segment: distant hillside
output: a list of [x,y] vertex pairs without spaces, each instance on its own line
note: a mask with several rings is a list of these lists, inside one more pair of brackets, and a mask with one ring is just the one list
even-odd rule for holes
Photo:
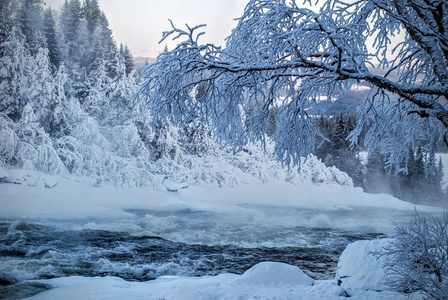
[[149,63],[151,63],[155,62],[156,58],[154,57],[150,57],[136,56],[138,57],[134,57],[133,60],[135,65],[135,69],[137,69],[137,70],[142,67]]

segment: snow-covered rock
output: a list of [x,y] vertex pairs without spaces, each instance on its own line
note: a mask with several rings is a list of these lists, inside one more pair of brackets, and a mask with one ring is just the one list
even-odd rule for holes
[[370,241],[364,240],[354,242],[348,245],[339,258],[335,280],[341,287],[348,291],[351,289],[383,291],[389,289],[384,283],[386,277],[386,273],[383,266],[388,257],[383,256],[379,258],[374,256],[373,252],[377,252],[390,243],[393,239],[379,239]]
[[168,192],[177,192],[181,189],[184,189],[188,187],[188,184],[184,183],[179,183],[173,180],[166,178],[165,178],[162,183],[164,185]]
[[54,188],[58,183],[58,181],[56,177],[47,175],[43,177],[42,178],[44,185],[45,188]]
[[303,285],[310,286],[314,284],[314,280],[308,276],[299,268],[295,266],[289,265],[284,263],[272,262],[263,262],[254,266],[248,270],[236,280],[240,283],[248,284],[269,285],[289,284],[294,285]]

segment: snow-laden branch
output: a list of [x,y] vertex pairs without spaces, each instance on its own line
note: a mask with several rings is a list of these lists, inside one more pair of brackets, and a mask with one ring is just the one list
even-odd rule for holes
[[[406,147],[425,139],[434,141],[445,135],[448,127],[448,112],[445,106],[448,95],[448,7],[447,1],[403,0],[369,0],[347,1],[332,0],[318,1],[320,10],[313,10],[299,5],[296,1],[276,0],[251,0],[223,49],[210,44],[200,45],[199,39],[203,25],[179,29],[172,24],[172,30],[163,34],[163,38],[183,39],[171,52],[161,54],[155,63],[147,67],[144,73],[145,82],[138,93],[160,118],[167,118],[175,122],[184,122],[198,117],[215,127],[215,137],[239,146],[253,139],[264,139],[263,129],[275,109],[277,130],[272,137],[277,145],[276,153],[281,161],[298,163],[299,156],[308,154],[320,133],[313,125],[313,119],[307,112],[322,113],[318,100],[325,95],[328,99],[340,96],[355,83],[366,82],[373,88],[361,109],[356,128],[351,136],[353,144],[357,142],[357,135],[366,122],[374,122],[366,141],[376,141],[371,147],[396,143],[397,139],[391,137],[407,134],[401,141]],[[390,160],[399,163],[401,154],[392,150],[389,156]],[[204,92],[200,97],[194,92],[200,84]],[[392,125],[391,120],[403,122],[400,127]]]

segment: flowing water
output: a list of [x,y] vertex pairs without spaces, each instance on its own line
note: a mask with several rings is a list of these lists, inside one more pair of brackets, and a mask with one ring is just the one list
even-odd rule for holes
[[[240,274],[261,261],[276,261],[298,266],[313,279],[329,279],[334,277],[338,257],[348,243],[356,240],[378,238],[381,234],[359,231],[348,231],[326,228],[286,225],[283,222],[264,224],[246,216],[242,218],[214,212],[182,210],[178,211],[152,211],[130,210],[135,218],[123,221],[111,221],[91,220],[77,223],[33,222],[7,220],[0,222],[0,290],[0,298],[15,298],[22,294],[31,295],[50,288],[31,280],[70,276],[115,276],[132,281],[148,281],[164,275],[192,276],[215,275],[225,273]],[[282,215],[287,218],[285,210]],[[27,294],[26,289],[32,290]]]

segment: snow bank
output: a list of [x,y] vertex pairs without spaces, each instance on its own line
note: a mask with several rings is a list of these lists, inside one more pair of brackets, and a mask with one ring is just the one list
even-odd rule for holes
[[30,298],[33,299],[151,299],[179,299],[188,300],[239,299],[336,299],[343,293],[342,289],[333,283],[326,281],[318,282],[313,286],[314,281],[303,273],[299,268],[286,264],[271,262],[265,262],[256,265],[242,275],[226,274],[215,276],[207,276],[196,278],[176,277],[164,276],[155,280],[141,283],[129,282],[114,277],[94,278],[73,277],[45,280],[39,281],[51,284],[54,288]]
[[393,240],[391,239],[379,239],[377,240],[368,241],[364,240],[355,242],[348,245],[339,258],[336,276],[335,279],[338,284],[350,293],[350,290],[368,290],[383,291],[389,288],[384,284],[386,277],[386,273],[383,266],[387,260],[386,255],[379,258],[375,257],[372,252],[377,252],[381,250]]
[[[264,262],[254,266],[242,275],[226,274],[215,276],[193,277],[195,278],[164,276],[152,281],[144,282],[130,282],[114,277],[96,277],[92,278],[76,277],[57,278],[46,280],[39,280],[39,282],[52,285],[53,289],[41,293],[29,298],[34,300],[45,299],[126,299],[175,300],[179,299],[188,300],[210,300],[231,299],[250,300],[248,299],[270,300],[275,299],[290,300],[313,299],[332,300],[340,299],[347,296],[344,290],[333,281],[314,281],[308,277],[298,268],[290,265],[272,262]],[[369,290],[352,290],[351,299],[379,299],[402,300],[409,299],[407,295],[386,291],[380,292]],[[417,296],[412,299],[419,299]]]
[[237,279],[238,282],[244,284],[269,285],[289,284],[292,285],[303,285],[310,286],[314,284],[314,280],[308,276],[302,271],[297,267],[282,263],[268,262],[263,262],[256,265],[250,269],[245,272],[241,277]]

